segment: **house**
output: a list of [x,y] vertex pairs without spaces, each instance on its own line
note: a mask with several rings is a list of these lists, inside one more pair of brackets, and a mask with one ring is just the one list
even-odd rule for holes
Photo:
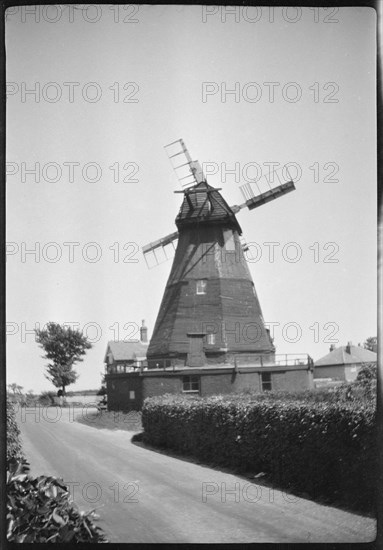
[[334,346],[330,346],[330,352],[315,362],[314,375],[314,380],[326,378],[333,380],[349,382],[355,380],[360,369],[363,365],[377,362],[377,354],[359,345],[355,346],[349,341],[346,346],[341,346],[337,348]]
[[140,329],[140,340],[116,341],[109,341],[107,347],[104,359],[105,367],[105,371],[107,375],[112,374],[119,374],[133,372],[138,369],[144,368],[147,366],[146,357],[148,345],[147,336],[147,328],[143,320]]

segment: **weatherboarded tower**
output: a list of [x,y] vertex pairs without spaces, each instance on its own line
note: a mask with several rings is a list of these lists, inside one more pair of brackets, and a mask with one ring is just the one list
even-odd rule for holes
[[178,231],[178,243],[170,275],[168,280],[147,354],[149,365],[157,362],[162,365],[164,361],[191,366],[202,366],[208,364],[233,362],[233,354],[248,355],[249,362],[254,354],[273,354],[275,350],[269,335],[265,328],[260,305],[239,238],[242,232],[235,215],[218,190],[204,182],[184,191],[184,199],[176,220]]
[[[229,206],[220,193],[220,189],[214,188],[208,184],[198,162],[192,160],[182,140],[178,140],[166,147],[173,147],[173,154],[168,155],[170,159],[177,158],[178,164],[174,168],[184,188],[175,192],[183,193],[183,201],[176,220],[178,231],[143,247],[144,256],[154,252],[178,239],[174,260],[148,349],[147,356],[149,368],[176,366],[200,367],[204,366],[233,364],[239,359],[241,363],[254,363],[261,355],[263,363],[273,362],[275,350],[269,334],[265,327],[260,305],[244,254],[243,246],[240,241],[241,229],[235,214],[245,207],[251,210],[294,189],[293,181],[288,181],[255,196],[250,186],[242,186],[246,202],[239,206]],[[181,177],[179,171],[185,169],[187,174]]]

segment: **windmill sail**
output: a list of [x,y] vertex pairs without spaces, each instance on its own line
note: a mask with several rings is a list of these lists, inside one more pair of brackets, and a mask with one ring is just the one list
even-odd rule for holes
[[[240,186],[241,192],[246,202],[238,206],[236,205],[232,207],[233,211],[236,213],[241,209],[246,207],[251,210],[278,198],[296,189],[288,170],[280,170],[275,170],[268,176],[265,175],[261,178],[252,182],[248,182]],[[254,187],[256,187],[257,193],[254,192]]]
[[198,161],[192,159],[183,140],[179,139],[165,146],[168,157],[180,183],[183,189],[193,186],[205,180],[205,177],[201,167]]
[[[183,140],[179,139],[165,146],[169,158],[173,168],[183,188],[175,193],[184,193],[190,211],[189,216],[191,221],[203,211],[205,216],[214,210],[214,191],[221,191],[206,184],[201,191],[198,184],[207,183],[206,178],[198,161],[193,161]],[[286,166],[282,169],[275,170],[268,175],[240,186],[245,202],[239,205],[230,206],[231,213],[234,215],[244,208],[251,210],[294,190],[295,186]],[[149,269],[166,261],[174,256],[175,242],[179,237],[179,232],[174,232],[143,247],[142,251],[147,265]],[[246,242],[241,238],[241,247],[244,252],[248,250]],[[257,195],[254,191],[255,186],[257,190]],[[172,244],[172,248],[167,245]]]
[[175,248],[174,243],[178,238],[179,236],[178,231],[167,235],[167,236],[152,242],[142,247],[142,251],[148,268],[151,268],[170,259],[170,255],[167,253],[168,245],[172,244],[174,252]]

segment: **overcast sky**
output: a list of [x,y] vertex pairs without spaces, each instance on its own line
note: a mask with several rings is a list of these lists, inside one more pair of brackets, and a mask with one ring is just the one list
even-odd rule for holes
[[172,192],[180,188],[163,146],[182,136],[193,157],[205,164],[209,183],[220,188],[229,205],[244,201],[239,186],[257,175],[267,174],[271,162],[282,168],[288,162],[297,190],[252,212],[242,210],[237,217],[254,256],[248,260],[266,323],[272,323],[277,353],[309,353],[315,360],[326,354],[331,344],[360,343],[376,333],[376,181],[375,12],[367,8],[234,8],[187,6],[79,6],[80,10],[67,6],[16,7],[8,11],[6,31],[8,99],[7,104],[7,251],[7,380],[37,391],[53,388],[44,377],[44,359],[31,331],[49,321],[77,323],[95,343],[77,369],[81,376],[71,389],[99,388],[107,340],[135,337],[142,319],[146,319],[150,338],[172,262],[148,270],[140,247],[176,230],[174,222],[182,197]]

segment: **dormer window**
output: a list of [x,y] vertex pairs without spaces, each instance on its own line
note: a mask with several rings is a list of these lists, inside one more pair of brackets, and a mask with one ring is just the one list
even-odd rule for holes
[[196,294],[203,295],[201,294],[206,294],[207,280],[203,279],[199,280],[197,280],[196,287]]

